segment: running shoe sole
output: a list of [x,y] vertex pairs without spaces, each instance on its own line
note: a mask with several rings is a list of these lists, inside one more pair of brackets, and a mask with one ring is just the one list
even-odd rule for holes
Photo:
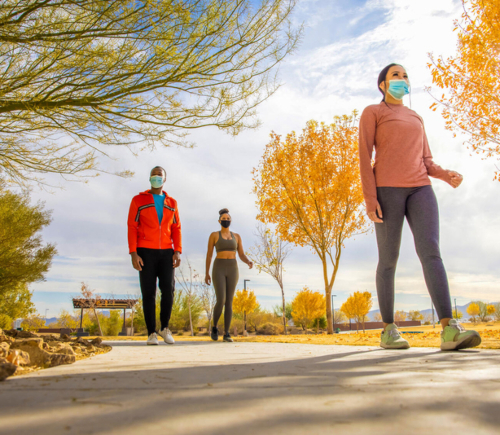
[[157,345],[160,343],[157,343],[147,342],[147,345]]
[[385,349],[409,349],[410,347],[409,343],[405,343],[400,345],[388,345],[382,342],[380,342],[380,346]]
[[232,338],[225,338],[224,336],[223,341],[226,342],[234,342]]
[[447,342],[441,344],[441,350],[445,351],[456,350],[471,348],[475,347],[481,344],[481,337],[477,332],[476,334],[465,337],[463,339],[456,342]]

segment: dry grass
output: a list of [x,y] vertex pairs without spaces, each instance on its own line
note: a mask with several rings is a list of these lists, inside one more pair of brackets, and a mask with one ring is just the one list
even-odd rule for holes
[[[258,335],[246,337],[233,337],[236,342],[264,342],[297,343],[325,345],[355,345],[378,346],[380,342],[380,334],[381,330],[372,330],[358,333],[328,335],[324,334],[313,335],[309,334],[305,335],[286,335],[270,336]],[[415,331],[422,332],[413,334],[407,333],[403,335],[410,343],[413,347],[439,347],[441,327],[437,324],[436,327],[426,326],[403,328],[399,330],[403,332]],[[479,348],[494,349],[500,349],[500,321],[495,323],[479,324],[474,326],[469,324],[465,325],[466,329],[475,329],[481,334],[482,342]],[[188,336],[174,337],[181,341],[210,341],[209,336],[198,336],[192,337]],[[146,341],[146,336],[126,337],[103,337],[104,340],[131,340]]]

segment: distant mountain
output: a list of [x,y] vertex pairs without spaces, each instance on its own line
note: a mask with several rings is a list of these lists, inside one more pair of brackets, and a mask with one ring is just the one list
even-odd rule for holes
[[[472,302],[472,301],[464,305],[457,305],[457,310],[463,314],[462,320],[463,319],[469,319],[470,317],[467,313],[467,309]],[[422,310],[418,310],[424,315],[432,314],[432,310],[430,308]],[[373,317],[376,313],[380,313],[380,310],[374,310],[370,311],[368,315],[369,315],[370,319],[373,319]],[[434,315],[436,320],[436,322],[438,318],[436,310],[434,308]],[[455,309],[455,305],[453,303],[452,306],[453,310]]]

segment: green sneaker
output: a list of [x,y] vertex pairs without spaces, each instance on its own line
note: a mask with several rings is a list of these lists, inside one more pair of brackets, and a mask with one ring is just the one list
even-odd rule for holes
[[478,346],[481,342],[481,338],[478,332],[473,330],[467,330],[455,319],[451,319],[448,324],[441,333],[441,350],[445,351],[452,350],[456,350],[474,347]]
[[401,336],[396,325],[394,323],[387,325],[381,334],[381,339],[380,346],[385,349],[406,349],[410,348],[409,342],[403,338]]

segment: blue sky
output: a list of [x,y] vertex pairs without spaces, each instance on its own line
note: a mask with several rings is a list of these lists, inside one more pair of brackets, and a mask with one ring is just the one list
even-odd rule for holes
[[[217,210],[228,206],[234,219],[232,229],[241,234],[245,248],[253,244],[256,210],[252,187],[251,171],[258,163],[272,130],[282,135],[293,130],[300,131],[309,119],[330,122],[335,115],[349,114],[381,100],[375,83],[379,72],[389,62],[400,62],[407,68],[412,85],[411,107],[423,116],[435,161],[442,166],[464,174],[464,184],[456,190],[438,180],[432,181],[440,204],[442,253],[449,276],[452,294],[460,305],[473,299],[498,300],[500,251],[500,205],[498,201],[499,184],[492,181],[495,163],[469,155],[460,138],[456,139],[446,130],[440,114],[429,110],[433,98],[423,89],[432,84],[427,64],[429,51],[447,56],[453,54],[457,36],[452,32],[453,20],[461,16],[461,2],[448,0],[395,1],[301,0],[294,19],[305,23],[304,39],[298,51],[281,66],[282,88],[258,109],[262,127],[232,138],[215,129],[199,130],[190,136],[197,145],[194,149],[164,148],[134,156],[123,150],[111,150],[112,160],[102,160],[102,167],[115,170],[131,169],[137,174],[129,181],[104,174],[85,183],[63,183],[63,190],[52,193],[34,190],[33,199],[42,199],[53,212],[53,222],[44,232],[44,240],[57,244],[59,255],[55,260],[45,282],[33,284],[35,302],[39,312],[54,316],[62,309],[71,309],[70,297],[78,293],[81,280],[87,282],[102,294],[139,295],[138,275],[131,267],[126,238],[126,219],[131,198],[140,191],[148,189],[149,169],[158,164],[167,169],[166,191],[178,201],[183,229],[184,259],[188,256],[195,269],[203,271],[209,233],[218,229]],[[355,290],[367,290],[373,293],[377,309],[374,277],[377,260],[375,236],[372,232],[347,242],[334,288],[337,307]],[[425,309],[431,305],[409,230],[405,228],[397,274],[396,309]],[[285,286],[288,300],[304,286],[323,291],[320,260],[307,248],[295,248],[286,265]],[[240,263],[240,288],[244,279],[250,279],[249,287],[254,289],[262,306],[269,308],[280,300],[279,288],[272,279]]]

